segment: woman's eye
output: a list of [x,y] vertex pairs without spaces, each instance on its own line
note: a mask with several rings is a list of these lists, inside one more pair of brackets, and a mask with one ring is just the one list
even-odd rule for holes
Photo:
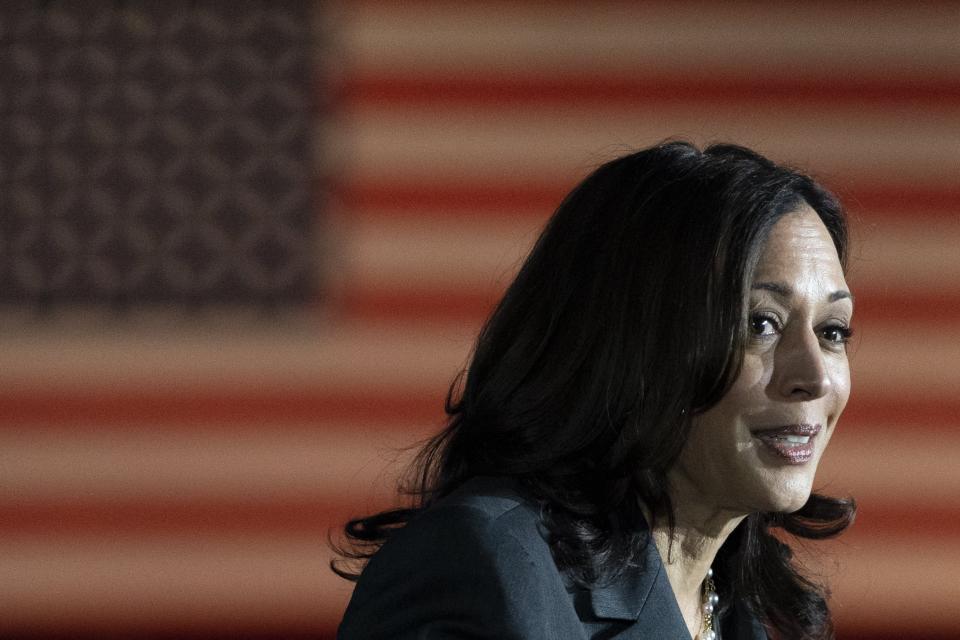
[[773,318],[763,315],[753,315],[750,319],[750,329],[752,334],[756,336],[767,336],[776,334],[778,329],[777,321]]
[[849,327],[837,324],[828,326],[821,330],[822,337],[828,342],[838,344],[847,343],[853,334],[853,330]]

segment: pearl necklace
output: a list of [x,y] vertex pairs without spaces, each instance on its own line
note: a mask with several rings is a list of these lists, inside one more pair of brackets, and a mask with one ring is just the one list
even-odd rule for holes
[[714,626],[714,613],[719,601],[719,597],[716,592],[713,580],[713,569],[709,568],[704,582],[703,605],[702,603],[703,624],[701,632],[697,635],[697,640],[717,640],[717,635]]

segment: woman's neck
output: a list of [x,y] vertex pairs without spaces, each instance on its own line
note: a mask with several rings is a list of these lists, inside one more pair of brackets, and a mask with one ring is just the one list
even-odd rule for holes
[[672,538],[668,519],[665,514],[658,515],[651,530],[652,538],[662,560],[668,579],[692,638],[696,638],[702,627],[703,583],[721,546],[745,516],[708,508],[683,500],[674,502],[675,522]]

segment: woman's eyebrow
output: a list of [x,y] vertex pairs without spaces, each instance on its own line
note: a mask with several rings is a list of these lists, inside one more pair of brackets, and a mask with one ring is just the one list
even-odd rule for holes
[[[787,299],[791,298],[794,292],[792,288],[785,284],[776,282],[757,282],[752,285],[752,290],[763,290],[768,291],[782,298]],[[827,298],[828,302],[834,302],[843,299],[847,299],[854,300],[854,296],[847,290],[838,290],[829,294]]]
[[793,289],[786,284],[774,282],[757,282],[752,285],[752,290],[763,290],[771,292],[780,297],[787,299],[793,296]]

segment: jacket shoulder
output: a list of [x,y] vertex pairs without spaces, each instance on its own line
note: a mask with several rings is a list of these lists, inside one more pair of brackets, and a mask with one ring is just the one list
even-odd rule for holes
[[[576,623],[562,580],[539,529],[539,511],[535,504],[521,496],[508,482],[480,479],[470,482],[412,519],[407,525],[393,534],[367,565],[358,582],[337,638],[407,638],[460,636],[482,638],[567,638],[570,631],[545,630],[543,613],[554,611],[553,619]],[[530,612],[541,612],[531,618]]]

